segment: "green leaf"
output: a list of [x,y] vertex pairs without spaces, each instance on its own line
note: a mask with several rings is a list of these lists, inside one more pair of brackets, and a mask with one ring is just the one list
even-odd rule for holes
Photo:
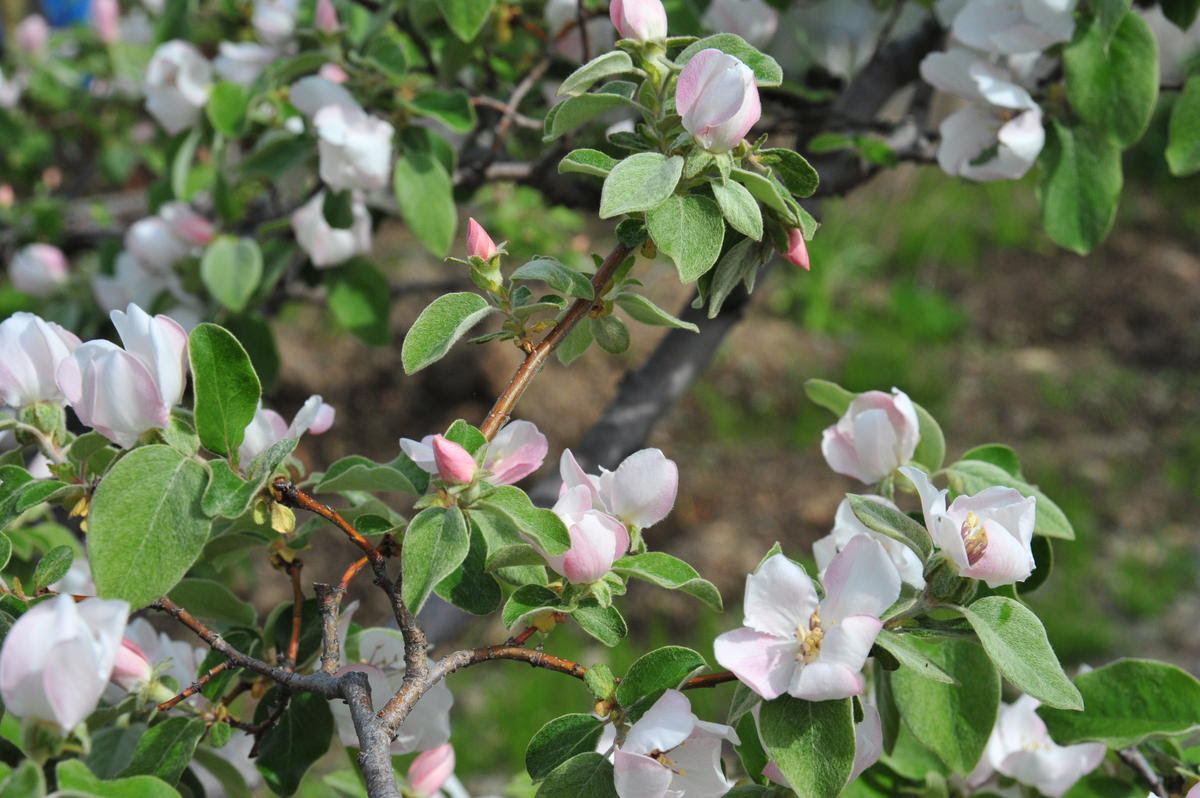
[[589,348],[593,342],[592,328],[590,324],[584,323],[579,323],[571,330],[555,351],[556,356],[563,365],[569,365]]
[[0,533],[0,570],[3,570],[7,565],[11,557],[12,551],[12,544],[7,535]]
[[804,197],[812,196],[819,184],[819,177],[817,171],[801,154],[788,149],[774,148],[759,151],[758,158],[761,163],[771,167],[774,173],[788,190],[795,196]]
[[236,463],[238,446],[243,442],[245,428],[253,420],[261,394],[261,386],[246,351],[232,334],[215,324],[201,323],[189,334],[188,349],[193,382],[195,427],[203,445],[216,454],[228,456]]
[[566,761],[579,754],[593,751],[605,725],[603,721],[591,715],[578,713],[560,716],[548,722],[535,733],[527,747],[525,757],[526,769],[532,779],[536,781],[544,778]]
[[170,176],[172,193],[174,197],[183,200],[189,200],[189,182],[192,172],[192,165],[201,136],[201,129],[197,127],[187,133],[180,143],[172,159]]
[[195,754],[195,761],[206,769],[219,783],[224,790],[226,798],[254,798],[246,785],[245,779],[233,764],[213,751],[200,747]]
[[1123,659],[1075,677],[1074,683],[1083,698],[1084,710],[1080,712],[1044,707],[1037,709],[1053,739],[1063,746],[1086,741],[1100,742],[1117,749],[1133,746],[1149,739],[1193,733],[1200,728],[1200,682],[1187,672],[1165,663],[1139,659]]
[[1018,601],[1001,596],[991,596],[980,599],[960,610],[975,630],[985,650],[1000,671],[1015,687],[1039,700],[1046,706],[1079,711],[1084,706],[1079,693],[1064,672],[1048,640],[1042,624],[1034,613]]
[[926,528],[904,513],[860,495],[848,494],[846,498],[858,520],[870,529],[894,539],[909,547],[924,564],[929,558],[933,549],[933,542]]
[[411,520],[405,532],[402,550],[402,599],[413,614],[418,613],[435,586],[452,573],[465,560],[470,548],[470,537],[461,509],[429,507],[424,510]]
[[[74,550],[68,545],[59,545],[49,550],[39,561],[33,573],[33,585],[35,591],[39,591],[60,580],[66,575],[74,558]],[[11,552],[11,542],[8,546]]]
[[250,153],[238,166],[246,178],[276,179],[292,169],[301,165],[316,154],[314,143],[310,138],[288,134],[275,138],[263,137],[254,152]]
[[1053,549],[1050,538],[1043,536],[1035,536],[1031,542],[1031,549],[1035,562],[1035,569],[1028,578],[1015,586],[1018,592],[1022,596],[1032,592],[1045,583],[1053,569]]
[[944,435],[938,423],[931,414],[920,405],[914,402],[914,407],[919,421],[919,439],[918,444],[914,452],[912,460],[924,466],[932,472],[940,469],[945,457],[946,447]]
[[424,90],[406,104],[416,114],[436,119],[455,132],[462,133],[468,132],[476,125],[476,113],[467,93],[458,91]]
[[0,798],[41,798],[45,795],[46,788],[45,779],[41,769],[33,760],[24,759],[0,784]]
[[[288,707],[278,722],[264,737],[255,763],[271,790],[278,795],[287,796],[295,792],[305,772],[325,754],[329,747],[334,732],[334,723],[328,699],[307,692],[293,695]],[[262,702],[271,696],[269,692]]]
[[598,700],[606,700],[614,697],[617,681],[610,668],[606,665],[601,663],[588,668],[584,676],[584,682],[592,696]]
[[992,486],[1001,486],[1015,489],[1024,496],[1033,496],[1036,501],[1035,533],[1049,537],[1074,540],[1075,534],[1070,521],[1059,507],[1037,487],[1013,476],[1001,467],[978,460],[961,460],[947,467],[946,471],[951,487],[959,494],[973,494]]
[[476,615],[488,615],[498,608],[503,597],[499,585],[494,576],[488,572],[487,546],[483,536],[476,525],[471,528],[468,555],[457,568],[435,586],[435,591],[439,597],[459,608]]
[[637,88],[635,84],[625,81],[612,81],[601,86],[597,92],[572,97],[552,107],[547,114],[544,123],[544,142],[552,141],[582,125],[616,108],[637,106],[633,96]]
[[615,646],[628,632],[626,622],[618,610],[614,606],[602,607],[593,599],[587,599],[570,613],[580,627],[591,636],[606,646]]
[[351,455],[334,462],[324,474],[315,487],[316,492],[357,491],[380,492],[395,492],[417,495],[421,493],[399,467],[400,458],[384,465],[358,455]]
[[150,728],[142,737],[134,751],[131,761],[118,775],[122,777],[145,775],[154,776],[171,785],[176,784],[190,761],[197,745],[205,730],[205,725],[202,720],[183,717],[174,717]]
[[437,257],[442,258],[448,254],[452,245],[457,224],[457,211],[453,196],[453,184],[451,176],[432,150],[412,136],[404,135],[405,146],[402,155],[396,161],[393,177],[393,186],[401,217],[419,241]]
[[91,772],[82,760],[76,759],[69,759],[58,762],[55,768],[58,790],[71,795],[86,795],[93,798],[179,798],[180,793],[161,779],[148,775],[140,775],[112,780],[102,780]]
[[629,292],[621,292],[615,298],[615,303],[633,319],[644,324],[655,326],[663,326],[684,329],[694,332],[699,332],[698,326],[690,322],[684,321],[662,309],[645,296]]
[[632,60],[628,54],[621,50],[610,50],[578,68],[562,82],[558,89],[558,95],[581,95],[598,81],[612,76],[635,71]]
[[784,695],[762,704],[759,723],[763,745],[800,798],[833,798],[839,794],[850,777],[855,755],[855,739],[852,703],[850,699],[810,702]]
[[405,373],[411,374],[424,368],[442,358],[454,343],[486,316],[495,310],[483,296],[469,292],[457,292],[440,296],[424,309],[405,336],[402,345],[401,356]]
[[368,61],[379,69],[382,73],[395,80],[403,79],[407,73],[408,64],[403,40],[396,34],[389,30],[384,30],[376,33],[372,36],[365,55]]
[[674,261],[681,282],[685,284],[694,282],[712,268],[720,255],[725,230],[720,209],[710,198],[696,195],[672,195],[648,212],[646,218],[649,234],[659,249]]
[[460,418],[455,420],[445,432],[445,438],[462,446],[473,455],[489,442],[479,429]]
[[644,654],[633,663],[617,687],[616,692],[617,701],[625,708],[630,708],[643,699],[650,698],[656,700],[664,690],[677,688],[687,679],[706,666],[706,661],[701,655],[691,649],[679,646],[666,646]]
[[1175,101],[1171,111],[1167,146],[1165,154],[1168,165],[1172,174],[1178,177],[1188,176],[1200,171],[1200,75],[1194,75],[1186,81],[1183,89]]
[[606,178],[616,164],[617,160],[602,152],[592,149],[577,149],[571,151],[559,162],[557,172],[562,173],[579,173]]
[[731,33],[719,33],[693,42],[677,56],[676,61],[680,66],[684,65],[695,55],[704,49],[713,48],[734,56],[751,68],[755,75],[757,85],[761,87],[772,87],[781,85],[783,78],[782,68],[773,58],[759,51],[740,37]]
[[710,187],[723,215],[733,229],[756,241],[761,240],[763,233],[763,224],[762,215],[757,200],[741,183],[723,179],[711,182]]
[[885,629],[881,629],[876,639],[875,644],[887,651],[896,659],[899,664],[928,679],[949,684],[957,684],[955,678],[947,674],[932,661],[922,653],[920,649],[912,643],[910,637]]
[[210,294],[226,308],[236,313],[242,311],[258,286],[263,273],[263,258],[258,246],[253,239],[232,237],[223,235],[216,238],[207,248],[201,263],[201,277]]
[[624,556],[613,564],[613,571],[624,576],[634,577],[668,589],[679,590],[698,599],[716,612],[722,612],[723,605],[719,590],[710,582],[701,578],[691,565],[671,555],[661,552],[648,552],[641,554]]
[[588,752],[575,755],[549,773],[534,798],[561,798],[566,795],[575,798],[618,798],[614,785],[613,766],[603,755],[595,752]]
[[556,291],[575,297],[586,299],[594,299],[594,290],[589,279],[581,273],[558,260],[550,257],[538,256],[514,270],[510,276],[510,280],[527,280],[544,282]]
[[327,289],[327,299],[330,309],[338,323],[368,344],[383,346],[390,343],[389,317],[390,303],[390,289],[386,277],[365,258],[355,257],[336,268],[322,270],[322,277]]
[[1011,447],[1001,444],[985,444],[970,449],[961,456],[960,460],[976,460],[989,463],[1002,469],[1014,477],[1023,479],[1020,468],[1019,457]]
[[289,438],[278,442],[256,457],[246,469],[247,480],[237,476],[225,461],[210,461],[211,477],[202,499],[202,510],[210,517],[238,518],[248,511],[251,505],[280,464],[292,453],[299,439]]
[[1107,43],[1131,7],[1131,0],[1093,0],[1090,4],[1095,18],[1095,24],[1101,33],[1103,40]]
[[543,551],[550,555],[564,554],[571,546],[570,536],[564,524],[553,511],[535,507],[525,492],[513,486],[502,486],[489,493],[479,505],[483,511],[498,514],[506,521],[519,530]]
[[660,205],[671,196],[681,176],[684,159],[680,156],[669,156],[652,152],[643,152],[628,157],[617,163],[606,178],[602,188],[600,211],[600,218],[611,218],[618,215],[650,210]]
[[1187,30],[1194,22],[1200,9],[1200,0],[1160,0],[1159,4],[1166,18],[1182,30]]
[[480,31],[489,16],[496,0],[437,0],[437,5],[449,27],[458,38],[464,42],[471,42]]
[[912,644],[943,671],[957,680],[959,685],[945,684],[928,679],[911,669],[901,669],[887,675],[896,705],[905,724],[919,741],[935,753],[954,771],[962,775],[969,774],[981,757],[996,719],[1000,697],[1000,677],[982,647],[970,640],[945,640],[929,643],[914,640]]
[[1093,24],[1064,49],[1063,56],[1067,93],[1071,106],[1085,123],[1111,138],[1121,148],[1127,148],[1138,140],[1147,128],[1157,100],[1159,79],[1157,42],[1147,22],[1138,14],[1127,11],[1108,40],[1100,25]]
[[257,615],[253,606],[237,597],[225,584],[211,579],[195,578],[184,578],[168,594],[171,600],[184,607],[192,614],[202,619],[231,626],[254,627],[257,623]]
[[[730,171],[730,177],[742,185],[759,201],[778,212],[782,220],[791,225],[799,224],[799,218],[780,184],[770,178],[748,170],[733,167]],[[811,237],[811,232],[805,231],[806,237]]]
[[245,133],[247,109],[249,101],[248,90],[241,85],[225,81],[218,81],[211,88],[206,108],[207,115],[214,128],[226,138],[235,139]]
[[625,352],[630,346],[630,335],[622,320],[610,315],[591,318],[592,336],[596,343],[603,349],[611,354],[619,354]]
[[1048,235],[1057,243],[1080,254],[1086,254],[1106,237],[1114,221],[1123,181],[1119,148],[1102,135],[1086,127],[1068,127],[1052,119],[1041,160],[1044,167],[1040,187],[1043,225]]
[[200,553],[208,538],[210,522],[201,509],[201,498],[208,478],[204,466],[163,444],[135,448],[117,462],[97,487],[90,506],[88,544],[90,560],[99,597],[124,599],[137,609],[167,593],[184,575]]
[[1143,789],[1127,780],[1110,776],[1101,771],[1097,770],[1079,780],[1067,791],[1063,794],[1063,798],[1143,798],[1142,793]]
[[502,619],[506,628],[512,628],[537,616],[548,610],[558,610],[561,605],[561,598],[557,593],[550,589],[541,585],[529,584],[515,590],[506,602],[502,612]]
[[710,319],[716,318],[727,298],[739,284],[745,285],[748,294],[752,288],[759,270],[773,255],[774,251],[769,241],[756,242],[751,239],[743,238],[727,250],[719,260],[708,281],[707,289],[701,282],[699,289],[707,295],[708,308],[707,315]]

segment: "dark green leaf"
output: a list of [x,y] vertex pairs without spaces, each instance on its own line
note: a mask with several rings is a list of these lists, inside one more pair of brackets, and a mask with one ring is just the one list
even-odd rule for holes
[[1047,132],[1046,145],[1041,157],[1044,167],[1041,183],[1042,222],[1048,234],[1057,244],[1081,254],[1086,254],[1105,238],[1112,226],[1123,185],[1120,150],[1103,135],[1085,127],[1068,127],[1052,119]]
[[462,512],[456,508],[450,509],[431,507],[424,510],[411,520],[405,532],[402,555],[402,595],[404,602],[412,613],[418,613],[435,586],[452,573],[465,560],[470,548],[470,538]]
[[245,428],[253,420],[261,394],[261,386],[246,351],[232,334],[215,324],[201,323],[189,335],[188,349],[195,397],[194,418],[197,432],[203,445],[214,453],[229,457],[236,462],[238,448],[243,440]]
[[1063,50],[1063,64],[1066,75],[1067,96],[1074,110],[1086,124],[1112,139],[1119,148],[1126,148],[1136,142],[1146,130],[1157,100],[1159,79],[1157,42],[1147,22],[1138,13],[1126,12],[1109,39],[1099,24],[1093,24]]
[[130,762],[118,775],[124,777],[142,775],[152,775],[171,785],[176,784],[188,764],[205,729],[203,720],[181,717],[174,717],[150,728],[137,744]]
[[557,260],[549,257],[537,257],[512,271],[510,279],[516,281],[523,280],[542,281],[555,290],[570,296],[586,299],[594,299],[594,290],[589,279],[581,273]]
[[368,344],[383,346],[390,343],[389,317],[390,303],[390,289],[386,277],[366,259],[355,257],[336,268],[323,270],[322,274],[328,293],[327,299],[330,309],[338,323]]
[[579,754],[593,751],[604,727],[603,721],[588,714],[568,714],[549,721],[536,732],[527,747],[525,757],[526,768],[531,778],[536,781],[544,778],[566,761]]
[[1172,174],[1179,177],[1187,176],[1200,171],[1200,75],[1194,75],[1187,80],[1182,91],[1175,100],[1170,116],[1168,142],[1165,154],[1168,165]]
[[[33,578],[34,591],[39,591],[53,583],[59,581],[68,571],[74,558],[74,551],[70,546],[60,545],[49,550],[39,561],[34,571]],[[7,549],[11,553],[11,546],[6,537]],[[7,555],[3,559],[7,560]]]
[[613,766],[603,755],[593,752],[587,752],[576,755],[549,773],[534,798],[561,798],[566,795],[575,798],[617,798],[613,780]]
[[[681,176],[684,159],[680,156],[667,156],[659,153],[643,152],[628,157],[617,163],[606,178],[602,190],[600,209],[600,218],[610,218],[624,214],[650,210],[660,205],[671,196]],[[580,97],[567,102],[576,102],[585,98]]]
[[850,776],[855,754],[855,738],[852,703],[850,699],[813,702],[797,699],[787,694],[762,704],[759,722],[762,740],[769,754],[801,798],[833,798],[840,793]]
[[725,229],[720,209],[714,201],[706,197],[690,194],[670,196],[647,212],[646,217],[648,232],[659,249],[674,261],[681,283],[688,284],[697,280],[716,264],[721,252]]
[[437,0],[437,5],[448,25],[457,37],[464,42],[472,41],[484,25],[493,7],[495,0]]
[[630,667],[618,686],[616,692],[617,701],[624,707],[629,708],[648,697],[655,699],[665,690],[677,688],[681,683],[707,665],[704,659],[698,652],[680,646],[666,646],[647,653],[636,660]]
[[480,295],[468,292],[460,292],[442,295],[425,308],[404,337],[401,354],[402,362],[406,373],[411,374],[439,360],[461,337],[495,309]]
[[305,772],[325,754],[329,747],[334,732],[334,723],[328,700],[315,694],[299,693],[292,696],[289,706],[277,724],[264,737],[255,763],[271,790],[278,795],[287,796],[295,793]]
[[668,589],[680,590],[700,600],[716,612],[722,611],[723,605],[719,591],[712,583],[701,578],[691,565],[671,555],[660,552],[648,552],[641,554],[624,556],[613,564],[613,571],[619,574],[644,580]]
[[257,615],[253,606],[238,598],[225,584],[210,579],[194,578],[184,578],[168,593],[171,600],[184,607],[192,614],[202,619],[227,625],[253,627],[257,622]]
[[1075,539],[1073,527],[1062,510],[1037,487],[1013,476],[1006,470],[991,463],[978,460],[960,460],[946,469],[951,487],[958,493],[972,495],[991,486],[1001,486],[1015,489],[1024,496],[1034,496],[1036,503],[1035,532],[1040,535],[1068,540]]
[[572,617],[584,631],[603,644],[610,647],[616,645],[628,632],[626,622],[618,610],[614,607],[600,607],[594,599],[587,599],[571,612]]

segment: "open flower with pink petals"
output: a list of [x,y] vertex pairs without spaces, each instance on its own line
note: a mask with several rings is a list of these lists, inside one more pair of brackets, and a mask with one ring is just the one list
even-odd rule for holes
[[[485,474],[486,481],[495,486],[514,484],[535,471],[540,467],[548,450],[548,441],[532,422],[518,420],[505,425],[487,446],[479,469],[471,472],[471,478],[478,474]],[[406,438],[400,439],[400,449],[421,469],[432,475],[440,475],[439,464],[433,444],[436,436],[429,434],[419,441]],[[460,478],[467,469],[467,463],[460,457],[461,472],[456,472]]]
[[0,405],[18,408],[39,402],[65,403],[67,398],[56,382],[57,369],[80,345],[79,338],[59,325],[27,312],[16,312],[0,323]]
[[664,519],[673,507],[678,487],[678,467],[659,450],[652,448],[638,451],[623,460],[616,470],[610,471],[602,467],[598,476],[585,473],[569,449],[564,450],[560,460],[561,494],[580,486],[587,487],[594,508],[615,518],[635,530],[647,528]]
[[422,753],[417,756],[410,765],[407,774],[410,790],[421,798],[427,798],[436,794],[453,773],[455,766],[455,754],[452,744],[446,743]]
[[[630,543],[629,532],[623,524],[610,516],[593,508],[593,497],[586,486],[575,486],[562,494],[552,509],[567,527],[571,542],[569,550],[562,555],[551,555],[539,549],[552,570],[574,584],[585,584],[597,581],[610,571],[614,562],[628,551]],[[534,540],[529,540],[531,544],[538,548]]]
[[306,433],[322,434],[332,426],[336,413],[333,407],[323,401],[321,395],[311,395],[295,415],[290,425],[275,411],[261,407],[261,401],[253,419],[245,429],[242,443],[239,449],[239,458],[244,467],[275,443],[288,438],[299,438]]
[[1031,549],[1036,513],[1035,497],[1025,497],[1012,488],[990,487],[972,496],[959,496],[947,507],[948,490],[938,491],[924,472],[911,466],[900,469],[913,483],[920,495],[926,525],[934,541],[961,576],[983,580],[990,588],[1022,581],[1031,574],[1035,564]]
[[619,798],[715,798],[726,794],[734,784],[724,774],[721,767],[721,748],[724,740],[738,745],[740,741],[733,727],[701,720],[692,712],[688,698],[678,690],[668,690],[630,728],[623,742],[613,755],[615,789]]
[[727,152],[739,143],[761,116],[761,103],[753,71],[739,59],[713,48],[698,51],[688,62],[679,75],[675,98],[676,106],[684,127],[704,149],[716,153]]
[[[819,578],[823,579],[829,565],[837,554],[857,535],[867,535],[880,543],[896,567],[903,581],[918,590],[925,588],[924,565],[912,549],[894,538],[872,530],[862,523],[854,513],[848,498],[842,500],[837,509],[833,528],[830,533],[813,543],[813,552],[817,565]],[[867,495],[862,497],[899,512],[899,507],[882,496]]]
[[821,449],[830,469],[869,484],[878,482],[912,459],[920,438],[919,422],[914,404],[905,393],[893,387],[891,395],[880,391],[868,391],[858,395],[838,421],[824,430]]
[[860,672],[882,624],[879,617],[899,597],[900,577],[880,543],[866,536],[857,536],[831,561],[824,580],[825,598],[821,600],[805,570],[781,554],[772,555],[747,577],[743,628],[719,635],[714,644],[715,659],[763,698],[772,699],[786,693],[805,700],[818,701],[842,698],[863,693],[864,681]]

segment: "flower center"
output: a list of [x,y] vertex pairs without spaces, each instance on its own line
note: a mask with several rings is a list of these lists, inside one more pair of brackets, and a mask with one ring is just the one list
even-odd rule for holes
[[973,511],[969,511],[960,529],[960,534],[964,542],[969,565],[975,565],[984,554],[987,548],[988,540],[984,522]]
[[[668,757],[664,751],[654,750],[648,756],[678,775],[685,775],[685,771],[679,768],[677,763]],[[686,742],[680,745],[686,745]]]
[[810,617],[807,629],[802,626],[797,628],[797,638],[799,646],[796,656],[796,661],[809,664],[816,660],[820,653],[821,645],[824,635],[824,631],[821,625],[819,612],[819,608],[814,611]]

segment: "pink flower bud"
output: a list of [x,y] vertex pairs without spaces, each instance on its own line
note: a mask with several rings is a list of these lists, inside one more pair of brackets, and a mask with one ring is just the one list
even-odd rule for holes
[[622,38],[645,41],[666,39],[668,27],[666,11],[661,0],[612,0],[609,7],[610,17],[614,26]]
[[580,485],[563,492],[553,509],[567,527],[571,542],[569,550],[564,555],[543,555],[551,569],[574,584],[586,584],[599,580],[610,571],[613,563],[627,552],[630,544],[629,532],[620,521],[593,508],[592,495],[588,487]]
[[894,388],[892,394],[876,391],[864,392],[854,399],[838,422],[823,431],[822,452],[831,469],[838,473],[853,477],[866,484],[874,484],[911,460],[920,438],[919,423],[914,405],[907,395]]
[[45,18],[37,14],[30,14],[15,26],[16,41],[19,48],[28,54],[36,56],[43,53],[47,45],[49,29]]
[[45,297],[53,294],[58,287],[67,280],[68,272],[68,262],[61,250],[54,246],[39,243],[26,246],[15,254],[9,266],[9,276],[14,287],[23,292],[32,296]]
[[788,248],[786,252],[782,253],[786,259],[796,266],[808,271],[810,268],[810,261],[803,233],[800,228],[791,228],[788,232]]
[[699,51],[688,63],[679,76],[676,92],[676,105],[684,127],[704,149],[717,153],[728,151],[738,144],[760,117],[762,109],[753,71],[737,58],[712,48]]
[[439,476],[444,481],[451,484],[468,484],[473,480],[478,466],[473,456],[465,448],[441,435],[435,435],[432,441],[432,446]]
[[315,10],[315,26],[318,31],[329,34],[336,32],[339,27],[339,23],[336,10],[331,0],[318,0]]
[[11,208],[15,203],[16,198],[15,193],[10,184],[5,183],[0,185],[0,207],[5,208]]
[[92,23],[99,39],[106,44],[112,44],[119,39],[120,8],[117,0],[93,0],[92,7]]
[[497,247],[487,232],[474,218],[470,218],[468,222],[467,253],[469,257],[477,257],[487,261],[497,254]]
[[411,764],[408,771],[409,785],[413,793],[424,798],[437,792],[454,771],[455,757],[453,747],[449,742],[417,755]]
[[158,211],[158,215],[166,224],[172,234],[183,241],[194,246],[204,246],[211,242],[214,237],[214,228],[211,222],[193,210],[187,203],[178,200],[165,203]]
[[152,675],[152,665],[147,657],[137,644],[127,637],[121,640],[121,648],[117,651],[115,663],[109,680],[129,692],[135,692],[148,683]]
[[323,78],[336,84],[342,84],[347,80],[348,76],[344,69],[340,65],[333,63],[325,63],[318,71],[318,75]]

